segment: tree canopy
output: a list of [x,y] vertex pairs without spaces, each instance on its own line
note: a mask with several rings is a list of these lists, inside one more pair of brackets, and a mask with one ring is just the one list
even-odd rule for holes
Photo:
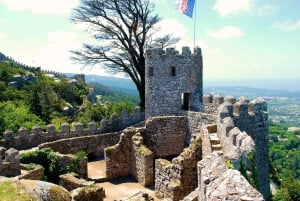
[[179,40],[171,35],[166,35],[159,37],[155,36],[159,29],[157,25],[161,19],[154,12],[154,6],[152,2],[148,0],[81,0],[80,5],[74,9],[71,19],[74,23],[83,23],[87,25],[87,31],[92,35],[95,40],[95,44],[84,44],[82,49],[71,51],[74,53],[73,60],[86,65],[90,65],[94,66],[99,64],[111,72],[115,73],[120,72],[124,73],[130,77],[134,82],[139,92],[140,100],[140,104],[144,109],[145,89],[145,48],[154,47],[166,47],[175,43]]

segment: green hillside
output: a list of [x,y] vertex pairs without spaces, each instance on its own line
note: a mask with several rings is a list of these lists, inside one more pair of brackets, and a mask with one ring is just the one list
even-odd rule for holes
[[[36,125],[40,125],[43,129],[48,124],[53,123],[59,130],[61,123],[66,122],[70,123],[75,122],[81,122],[85,125],[91,121],[98,121],[104,118],[108,118],[113,113],[119,114],[124,108],[132,111],[137,102],[137,97],[118,91],[112,90],[102,85],[94,84],[95,91],[93,95],[88,95],[91,85],[85,84],[84,77],[78,76],[68,78],[59,74],[59,77],[55,73],[50,75],[42,71],[38,68],[24,68],[17,65],[11,61],[0,61],[0,131],[1,135],[6,130],[11,130],[17,133],[18,129],[22,127],[29,129]],[[102,104],[88,101],[90,96],[96,97],[96,95],[101,95],[102,99],[106,104]]]

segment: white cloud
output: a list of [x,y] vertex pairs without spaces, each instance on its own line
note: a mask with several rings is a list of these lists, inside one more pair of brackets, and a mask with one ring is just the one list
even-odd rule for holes
[[293,31],[299,29],[300,29],[300,18],[298,21],[294,22],[289,21],[283,22],[277,22],[272,25],[273,28],[278,29],[284,30],[287,31]]
[[213,8],[223,17],[234,14],[238,14],[242,12],[250,12],[252,9],[254,5],[254,0],[217,0],[217,1]]
[[233,26],[228,26],[221,28],[222,29],[216,31],[212,31],[210,30],[206,31],[206,34],[217,39],[223,40],[226,39],[242,37],[244,34],[244,33],[240,28]]
[[7,38],[6,35],[0,33],[0,40],[3,40]]
[[52,32],[48,34],[48,40],[50,41],[57,42],[61,41],[62,42],[71,41],[75,41],[76,39],[76,37],[74,33],[73,32],[61,31],[55,31],[57,32]]
[[181,24],[178,20],[170,19],[162,19],[158,24],[157,22],[157,27],[160,27],[160,30],[155,34],[160,36],[168,34],[173,34],[173,36],[178,37],[182,37],[186,34],[187,30],[186,27]]
[[58,0],[0,0],[0,2],[4,3],[7,7],[8,8],[12,10],[30,10],[32,13],[37,14],[58,14],[62,15],[66,14],[70,12],[72,8],[76,7],[79,3],[79,1],[77,0],[62,0],[64,1]]
[[276,6],[272,5],[264,4],[266,5],[262,5],[257,8],[256,7],[257,13],[260,16],[266,16],[275,15],[277,12],[278,8]]
[[3,19],[0,18],[0,24],[3,24],[7,22],[7,20]]

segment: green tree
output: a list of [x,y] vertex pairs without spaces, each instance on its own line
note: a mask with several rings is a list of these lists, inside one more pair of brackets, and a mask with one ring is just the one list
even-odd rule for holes
[[282,182],[281,188],[277,191],[273,198],[274,201],[300,201],[300,181],[290,178],[286,179],[285,178]]
[[122,72],[128,75],[134,82],[138,90],[140,98],[140,104],[143,109],[145,105],[145,48],[154,46],[165,47],[171,45],[179,41],[170,35],[166,35],[162,37],[154,37],[154,33],[158,33],[157,23],[161,20],[158,16],[153,14],[154,8],[152,1],[148,0],[97,0],[81,0],[79,7],[75,8],[72,17],[73,23],[84,23],[92,27],[92,37],[97,40],[96,44],[84,44],[82,50],[77,51],[73,51],[74,55],[74,60],[85,65],[97,65],[101,63],[103,67],[112,72]]
[[3,131],[4,130],[11,130],[15,132],[16,133],[18,132],[19,128],[24,127],[30,129],[34,126],[37,125],[44,126],[44,124],[42,120],[34,114],[30,113],[29,109],[25,104],[24,102],[18,101],[13,102],[11,101],[6,101],[8,102],[0,103],[0,121],[2,121],[2,125],[5,127],[0,129]]

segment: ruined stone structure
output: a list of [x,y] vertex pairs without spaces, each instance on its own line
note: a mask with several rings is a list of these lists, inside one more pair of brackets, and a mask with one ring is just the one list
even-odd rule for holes
[[[236,99],[231,96],[224,97],[220,95],[202,94],[202,57],[200,48],[196,48],[193,53],[185,46],[180,54],[173,49],[162,50],[160,49],[146,50],[146,109],[145,114],[140,111],[136,111],[133,117],[129,117],[128,113],[124,112],[120,120],[114,120],[113,116],[108,124],[101,121],[101,126],[97,130],[95,122],[90,124],[88,129],[83,129],[81,124],[76,125],[75,131],[70,131],[70,126],[66,124],[62,125],[61,131],[56,132],[53,126],[47,126],[47,132],[33,129],[33,134],[29,135],[27,131],[21,130],[18,137],[13,137],[12,132],[6,132],[0,144],[9,147],[23,147],[27,144],[41,148],[49,147],[55,151],[66,154],[83,150],[90,154],[96,152],[104,152],[106,163],[106,177],[103,181],[122,177],[133,176],[143,186],[154,185],[156,197],[163,200],[182,201],[239,200],[247,200],[260,201],[267,200],[270,195],[269,166],[268,153],[268,116],[266,103],[261,97],[251,101],[244,97]],[[72,186],[83,185],[75,177],[61,180],[67,185]],[[112,132],[118,129],[127,127],[130,123],[135,125],[118,132]],[[139,124],[135,124],[144,120],[144,114],[147,120]]]
[[[189,48],[183,47],[181,54],[171,48],[165,51],[160,49],[154,49],[146,51],[146,117],[180,115],[187,117],[187,128],[186,143],[188,144],[200,134],[202,140],[202,157],[208,156],[214,150],[220,151],[222,156],[222,161],[229,160],[233,165],[235,169],[245,168],[256,176],[255,180],[258,188],[265,198],[268,198],[270,194],[269,181],[268,140],[268,119],[266,103],[263,99],[257,99],[251,102],[243,97],[236,101],[234,97],[229,96],[224,99],[221,95],[212,96],[209,94],[202,97],[202,57],[200,48],[195,48],[192,54]],[[213,135],[205,139],[202,127],[210,124],[214,124],[216,125],[208,127],[214,130]],[[249,143],[253,142],[253,147],[241,146],[243,140]],[[243,159],[248,157],[252,158],[251,162],[256,165],[249,165],[249,160]],[[199,187],[200,189],[205,185],[200,183]],[[155,150],[148,145],[153,152]],[[166,190],[161,194],[165,195]],[[247,152],[243,149],[247,147]],[[155,176],[155,180],[160,179]],[[229,135],[230,130],[233,134]],[[159,129],[155,132],[160,132]],[[183,142],[178,141],[179,144]],[[210,146],[207,145],[211,142]]]
[[161,49],[150,49],[146,51],[145,88],[145,97],[146,117],[164,115],[183,115],[182,110],[201,111],[201,100],[203,88],[202,73],[203,68],[202,65],[202,54],[200,48],[195,48],[193,55],[188,47],[183,47],[181,55],[171,47],[165,51]]

